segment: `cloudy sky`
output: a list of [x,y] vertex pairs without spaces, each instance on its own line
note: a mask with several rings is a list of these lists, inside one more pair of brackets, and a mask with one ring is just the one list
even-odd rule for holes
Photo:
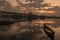
[[[45,0],[45,2],[50,3],[55,6],[60,6],[59,3],[60,5],[60,0]],[[17,5],[16,0],[6,0],[10,2],[12,2],[10,3],[14,6]],[[27,3],[25,1],[27,0],[19,0],[23,3]]]
[[[53,6],[59,6],[60,8],[60,0],[44,0],[44,3],[49,3]],[[50,12],[47,14],[51,15],[50,14],[56,15],[57,14],[58,15],[60,16],[60,11],[58,11],[58,14],[57,13],[55,14],[52,13],[53,12],[55,11],[49,11],[41,10],[43,11],[38,10],[40,11],[35,11],[39,13],[42,12],[45,14],[44,12],[47,12],[45,13]],[[5,0],[9,2],[10,2],[12,6],[15,6],[19,4],[15,1],[17,0]],[[29,3],[25,1],[27,0],[18,0],[23,4]],[[32,5],[34,5],[33,3]],[[39,5],[38,4],[38,6],[39,6]],[[24,7],[25,7],[25,6],[24,5]],[[25,11],[25,8],[24,9]]]

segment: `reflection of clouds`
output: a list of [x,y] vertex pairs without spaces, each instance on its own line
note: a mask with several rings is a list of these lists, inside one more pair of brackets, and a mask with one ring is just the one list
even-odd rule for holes
[[49,20],[45,21],[47,20],[38,20],[40,21],[36,21],[36,23],[44,23],[42,24],[47,23],[55,23],[53,21]]
[[[18,22],[14,24],[13,24],[7,27],[12,27],[7,31],[0,31],[0,36],[10,36],[17,33],[17,30],[19,30],[19,27],[24,26],[28,24],[28,22]],[[25,31],[25,30],[24,29],[24,31]]]
[[[24,21],[24,22],[17,22],[17,23],[11,25],[11,29],[6,32],[0,32],[0,35],[5,35],[5,36],[9,36],[14,34],[16,34],[17,30],[19,30],[19,27],[21,27],[22,26],[23,27],[23,26],[27,26],[28,25],[29,26],[29,25],[40,25],[43,26],[44,23],[47,23],[47,24],[52,24],[53,26],[52,27],[54,27],[56,25],[55,22],[53,20],[37,20],[32,22]],[[29,31],[28,29],[23,29],[22,31],[24,31],[25,32],[27,30]],[[54,25],[53,25],[54,24]],[[49,26],[49,25],[48,25]]]
[[57,28],[53,28],[53,29],[55,32],[55,40],[60,40],[60,33],[59,29],[60,31],[60,26]]
[[53,21],[47,20],[49,21],[44,21],[47,23],[55,23]]
[[16,32],[18,28],[17,29],[16,25],[12,25],[7,27],[12,27],[7,31],[0,31],[0,36],[10,36],[14,34],[16,34]]
[[30,22],[25,21],[27,22],[20,22],[16,25],[20,26],[24,26],[28,24]]
[[29,31],[28,29],[21,29],[20,33],[23,33]]

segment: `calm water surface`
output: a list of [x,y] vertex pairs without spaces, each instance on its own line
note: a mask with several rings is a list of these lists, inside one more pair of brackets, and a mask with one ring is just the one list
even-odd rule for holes
[[[60,40],[60,19],[47,19],[45,20],[36,20],[32,22],[30,22],[30,23],[26,21],[27,22],[20,22],[10,25],[8,25],[8,29],[9,27],[8,31],[3,31],[5,32],[1,31],[0,32],[1,37],[2,35],[5,36],[10,36],[17,33],[17,30],[19,30],[19,27],[17,26],[23,26],[28,24],[29,25],[33,24],[34,25],[44,26],[43,25],[45,22],[49,27],[55,31],[55,40]],[[42,33],[46,36],[44,32]],[[43,28],[43,27],[42,26],[42,28]]]

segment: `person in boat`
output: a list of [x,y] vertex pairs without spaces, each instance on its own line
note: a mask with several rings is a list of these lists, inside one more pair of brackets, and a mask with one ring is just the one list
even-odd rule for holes
[[45,24],[44,25],[44,31],[51,40],[54,40],[54,35],[56,33]]

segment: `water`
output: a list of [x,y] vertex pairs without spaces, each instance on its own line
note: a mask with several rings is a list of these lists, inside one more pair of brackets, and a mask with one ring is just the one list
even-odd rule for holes
[[51,27],[55,32],[55,40],[60,40],[60,30],[59,32],[60,28],[60,19],[55,19],[51,20],[51,21],[55,22],[50,25]]
[[[25,21],[25,22],[17,22],[17,23],[10,25],[6,26],[9,27],[7,28],[8,30],[5,31],[0,31],[0,36],[7,36],[8,37],[15,34],[17,34],[17,30],[19,30],[20,26],[24,27],[23,26],[26,26],[26,25],[38,25],[42,27],[41,29],[43,31],[43,33],[42,33],[43,35],[41,37],[43,36],[42,40],[44,38],[47,38],[46,34],[44,32],[42,28],[43,28],[43,24],[46,23],[49,27],[55,31],[55,40],[60,40],[60,31],[59,30],[60,30],[60,19],[46,19],[46,20],[35,20],[36,21],[28,22],[28,21]],[[23,31],[26,30],[25,29]],[[9,28],[9,29],[8,28]],[[45,36],[45,37],[44,37]],[[49,39],[49,38],[48,39]]]

